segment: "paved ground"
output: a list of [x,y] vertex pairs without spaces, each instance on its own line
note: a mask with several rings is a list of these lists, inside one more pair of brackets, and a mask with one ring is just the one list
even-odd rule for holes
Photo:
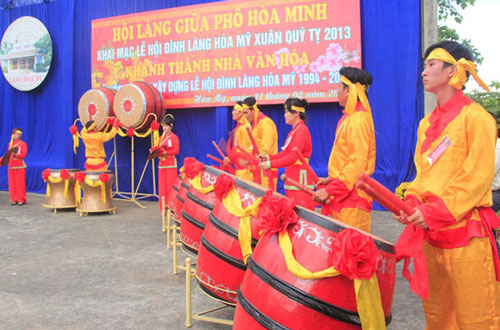
[[[172,252],[166,250],[165,237],[161,230],[161,220],[156,203],[145,201],[146,209],[141,209],[131,202],[115,201],[118,214],[81,217],[72,211],[54,213],[41,206],[46,198],[42,195],[28,194],[28,206],[9,206],[8,192],[0,192],[0,329],[184,329],[185,295],[183,273],[172,275]],[[402,278],[399,264],[393,307],[393,320],[388,329],[424,329],[425,323],[420,301],[409,291],[408,284]],[[372,226],[374,234],[394,243],[403,227],[392,220],[389,213],[373,211]],[[218,304],[195,289],[194,311],[198,311]],[[192,329],[230,329],[230,327],[194,321]],[[232,312],[228,310],[219,314],[224,317],[231,317]]]

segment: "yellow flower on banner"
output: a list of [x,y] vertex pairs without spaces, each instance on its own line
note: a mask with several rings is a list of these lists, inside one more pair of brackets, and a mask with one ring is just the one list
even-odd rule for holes
[[257,217],[259,208],[262,198],[258,198],[254,203],[246,208],[242,208],[241,197],[234,186],[222,200],[222,202],[228,212],[235,216],[240,217],[240,221],[238,234],[238,238],[240,245],[244,262],[246,264],[249,256],[251,256],[252,252],[251,246],[252,232],[250,220],[250,216]]
[[[380,291],[376,274],[374,273],[370,279],[354,279],[354,287],[358,312],[363,330],[375,330],[386,329],[385,319],[381,301]],[[283,253],[288,270],[295,276],[301,279],[319,279],[329,277],[333,277],[341,275],[333,266],[321,271],[311,272],[299,263],[295,258],[293,254],[293,247],[287,229],[279,233],[279,244]]]

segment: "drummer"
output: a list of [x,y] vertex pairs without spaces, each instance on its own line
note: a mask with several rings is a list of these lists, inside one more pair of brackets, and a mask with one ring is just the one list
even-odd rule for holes
[[13,151],[9,154],[8,171],[8,182],[9,192],[11,199],[11,205],[17,205],[22,206],[26,204],[26,164],[24,160],[27,154],[27,146],[25,142],[21,140],[22,132],[21,128],[15,128],[12,132],[11,139],[8,149]]
[[238,152],[237,145],[250,153],[252,152],[251,148],[252,144],[247,131],[251,126],[243,112],[243,101],[237,101],[233,108],[232,115],[233,120],[237,122],[235,129],[230,134],[227,146],[227,156],[224,160],[224,165],[227,166],[232,163],[235,167],[235,175],[244,179],[253,180],[253,174],[248,166],[249,162],[239,150]]
[[[256,143],[259,154],[272,155],[277,154],[278,144],[278,135],[275,123],[267,116],[261,113],[256,100],[254,96],[248,97],[243,101],[243,110],[246,117],[252,127],[251,132]],[[257,168],[254,172],[254,181],[262,183],[263,186],[267,186],[271,189],[276,190],[277,180],[277,170],[272,170],[264,172]],[[275,184],[270,184],[272,180]]]
[[85,170],[90,171],[105,171],[108,169],[106,159],[106,153],[104,147],[104,143],[114,138],[118,131],[119,121],[114,118],[112,129],[108,132],[98,132],[96,123],[92,120],[88,121],[85,125],[80,134],[85,146],[86,151],[85,154],[86,159],[85,166]]
[[159,204],[160,210],[162,206],[162,196],[167,198],[177,177],[177,163],[176,156],[179,152],[179,139],[176,134],[172,131],[174,124],[174,116],[171,114],[167,114],[164,118],[161,125],[163,130],[163,133],[157,145],[150,149],[150,153],[158,149],[158,156],[159,160],[158,169]]
[[354,185],[363,172],[370,176],[374,171],[375,165],[375,135],[370,106],[366,94],[367,90],[373,79],[370,73],[362,69],[351,67],[345,67],[340,70],[341,77],[338,92],[339,104],[344,107],[343,115],[338,122],[333,145],[328,164],[328,177],[321,179],[316,183],[318,187],[325,186],[316,191],[313,196],[313,200],[323,204],[330,198],[330,204],[323,206],[322,212],[350,225],[368,232],[370,231],[370,213],[372,206],[372,199]]
[[[306,109],[309,105],[306,99],[288,98],[284,105],[284,115],[286,124],[293,126],[283,146],[278,154],[272,155],[268,155],[262,154],[258,156],[261,161],[259,167],[264,170],[271,168],[275,169],[285,167],[285,174],[290,178],[295,180],[309,188],[314,190],[314,183],[307,179],[307,168],[301,163],[297,154],[293,150],[296,146],[307,161],[310,157],[312,152],[312,144],[309,129],[305,123],[306,119]],[[294,186],[285,185],[285,192],[287,197],[294,198],[298,205],[301,205],[312,210],[315,206],[311,196]]]

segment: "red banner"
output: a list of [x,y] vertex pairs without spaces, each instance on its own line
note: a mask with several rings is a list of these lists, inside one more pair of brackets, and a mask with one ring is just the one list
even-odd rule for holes
[[310,102],[328,102],[337,101],[336,89],[340,78],[338,71],[343,66],[361,67],[361,40],[359,0],[279,0],[261,1],[226,1],[200,5],[187,6],[101,19],[92,21],[92,88],[107,87],[116,89],[131,82],[139,80],[154,84],[166,100],[165,105],[169,108],[181,108],[232,105],[248,96],[255,96],[260,104],[283,103],[289,97],[305,98]]

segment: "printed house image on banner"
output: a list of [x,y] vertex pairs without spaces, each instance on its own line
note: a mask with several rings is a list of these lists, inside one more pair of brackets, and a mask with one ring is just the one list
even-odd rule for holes
[[44,54],[40,50],[36,48],[31,44],[27,44],[25,45],[15,46],[10,52],[5,55],[0,57],[2,61],[2,70],[5,72],[9,72],[17,70],[21,70],[27,72],[33,72],[38,70],[35,70],[36,64],[41,64],[43,67],[44,59]]

